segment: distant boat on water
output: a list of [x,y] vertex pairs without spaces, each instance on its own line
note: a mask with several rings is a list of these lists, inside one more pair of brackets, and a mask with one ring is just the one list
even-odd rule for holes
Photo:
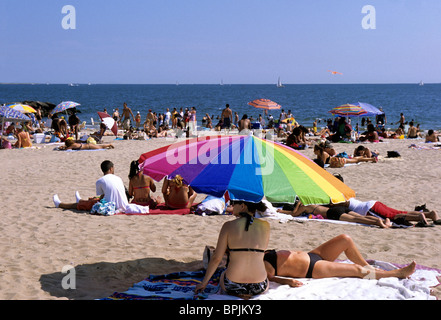
[[419,86],[424,86],[424,82],[422,81],[420,81]]
[[70,83],[69,86],[71,87],[75,87],[80,86],[78,84]]
[[280,77],[278,78],[277,87],[280,88],[284,87],[284,86],[281,81]]

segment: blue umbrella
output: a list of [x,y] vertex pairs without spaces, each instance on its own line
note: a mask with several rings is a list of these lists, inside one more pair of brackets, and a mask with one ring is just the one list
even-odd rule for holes
[[4,118],[4,120],[31,120],[26,115],[19,111],[11,108],[8,106],[1,106],[0,109],[0,117]]
[[31,119],[30,118],[21,112],[13,109],[7,106],[0,106],[0,116],[2,119],[2,129],[1,133],[3,137],[4,125],[5,121],[28,121]]
[[369,104],[361,102],[359,102],[358,105],[368,113],[366,114],[361,115],[365,117],[370,117],[378,115],[385,113],[381,111],[377,108]]
[[70,101],[66,101],[61,103],[54,108],[51,113],[54,114],[65,111],[66,110],[72,108],[76,108],[74,107],[80,106],[80,104],[75,102]]

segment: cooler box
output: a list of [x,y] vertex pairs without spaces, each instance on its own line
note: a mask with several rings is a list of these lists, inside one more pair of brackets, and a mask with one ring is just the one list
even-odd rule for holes
[[34,143],[38,144],[45,143],[45,134],[41,133],[35,133],[34,136]]

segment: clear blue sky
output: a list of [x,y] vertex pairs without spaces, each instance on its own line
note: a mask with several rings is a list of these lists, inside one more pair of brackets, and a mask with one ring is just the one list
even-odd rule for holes
[[[255,0],[87,0],[1,0],[0,8],[0,82],[99,83],[218,83],[222,80],[226,83],[275,83],[280,75],[284,83],[390,83],[441,82],[441,1],[437,0]],[[73,5],[76,10],[76,30],[63,30],[61,23],[64,16],[61,11],[64,5]],[[376,30],[363,30],[361,23],[365,15],[361,11],[364,5],[373,5],[376,10]],[[327,70],[339,71],[344,74],[332,76]]]

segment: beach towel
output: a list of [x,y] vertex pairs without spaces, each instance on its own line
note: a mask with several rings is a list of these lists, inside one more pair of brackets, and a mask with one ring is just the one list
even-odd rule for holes
[[168,214],[181,215],[186,215],[191,213],[191,209],[170,209],[164,204],[159,204],[153,209],[148,207],[144,207],[149,209],[147,210],[137,210],[137,207],[142,207],[144,206],[139,206],[135,207],[135,205],[131,204],[129,204],[130,210],[126,210],[125,212],[120,212],[116,214],[119,215],[158,215],[165,214],[170,215]]
[[421,145],[411,144],[409,147],[409,148],[419,150],[440,150],[441,148],[441,144],[437,144],[439,143],[435,144],[432,145],[430,144]]
[[[297,279],[305,285],[296,288],[271,282],[268,291],[263,294],[253,297],[252,300],[409,300],[436,300],[436,296],[431,296],[431,288],[439,285],[441,278],[441,270],[418,265],[415,272],[409,279],[385,278],[379,280],[369,279],[368,275],[365,279],[351,278]],[[172,300],[176,299],[185,300],[241,300],[237,297],[231,296],[220,293],[219,279],[223,269],[218,269],[212,278],[204,294],[194,295],[194,286],[203,279],[205,271],[180,272],[163,275],[152,275],[134,285],[125,292],[116,292],[102,300]],[[392,263],[374,260],[368,260],[369,265],[386,270],[391,270],[403,266]],[[351,263],[348,259],[341,263]]]

